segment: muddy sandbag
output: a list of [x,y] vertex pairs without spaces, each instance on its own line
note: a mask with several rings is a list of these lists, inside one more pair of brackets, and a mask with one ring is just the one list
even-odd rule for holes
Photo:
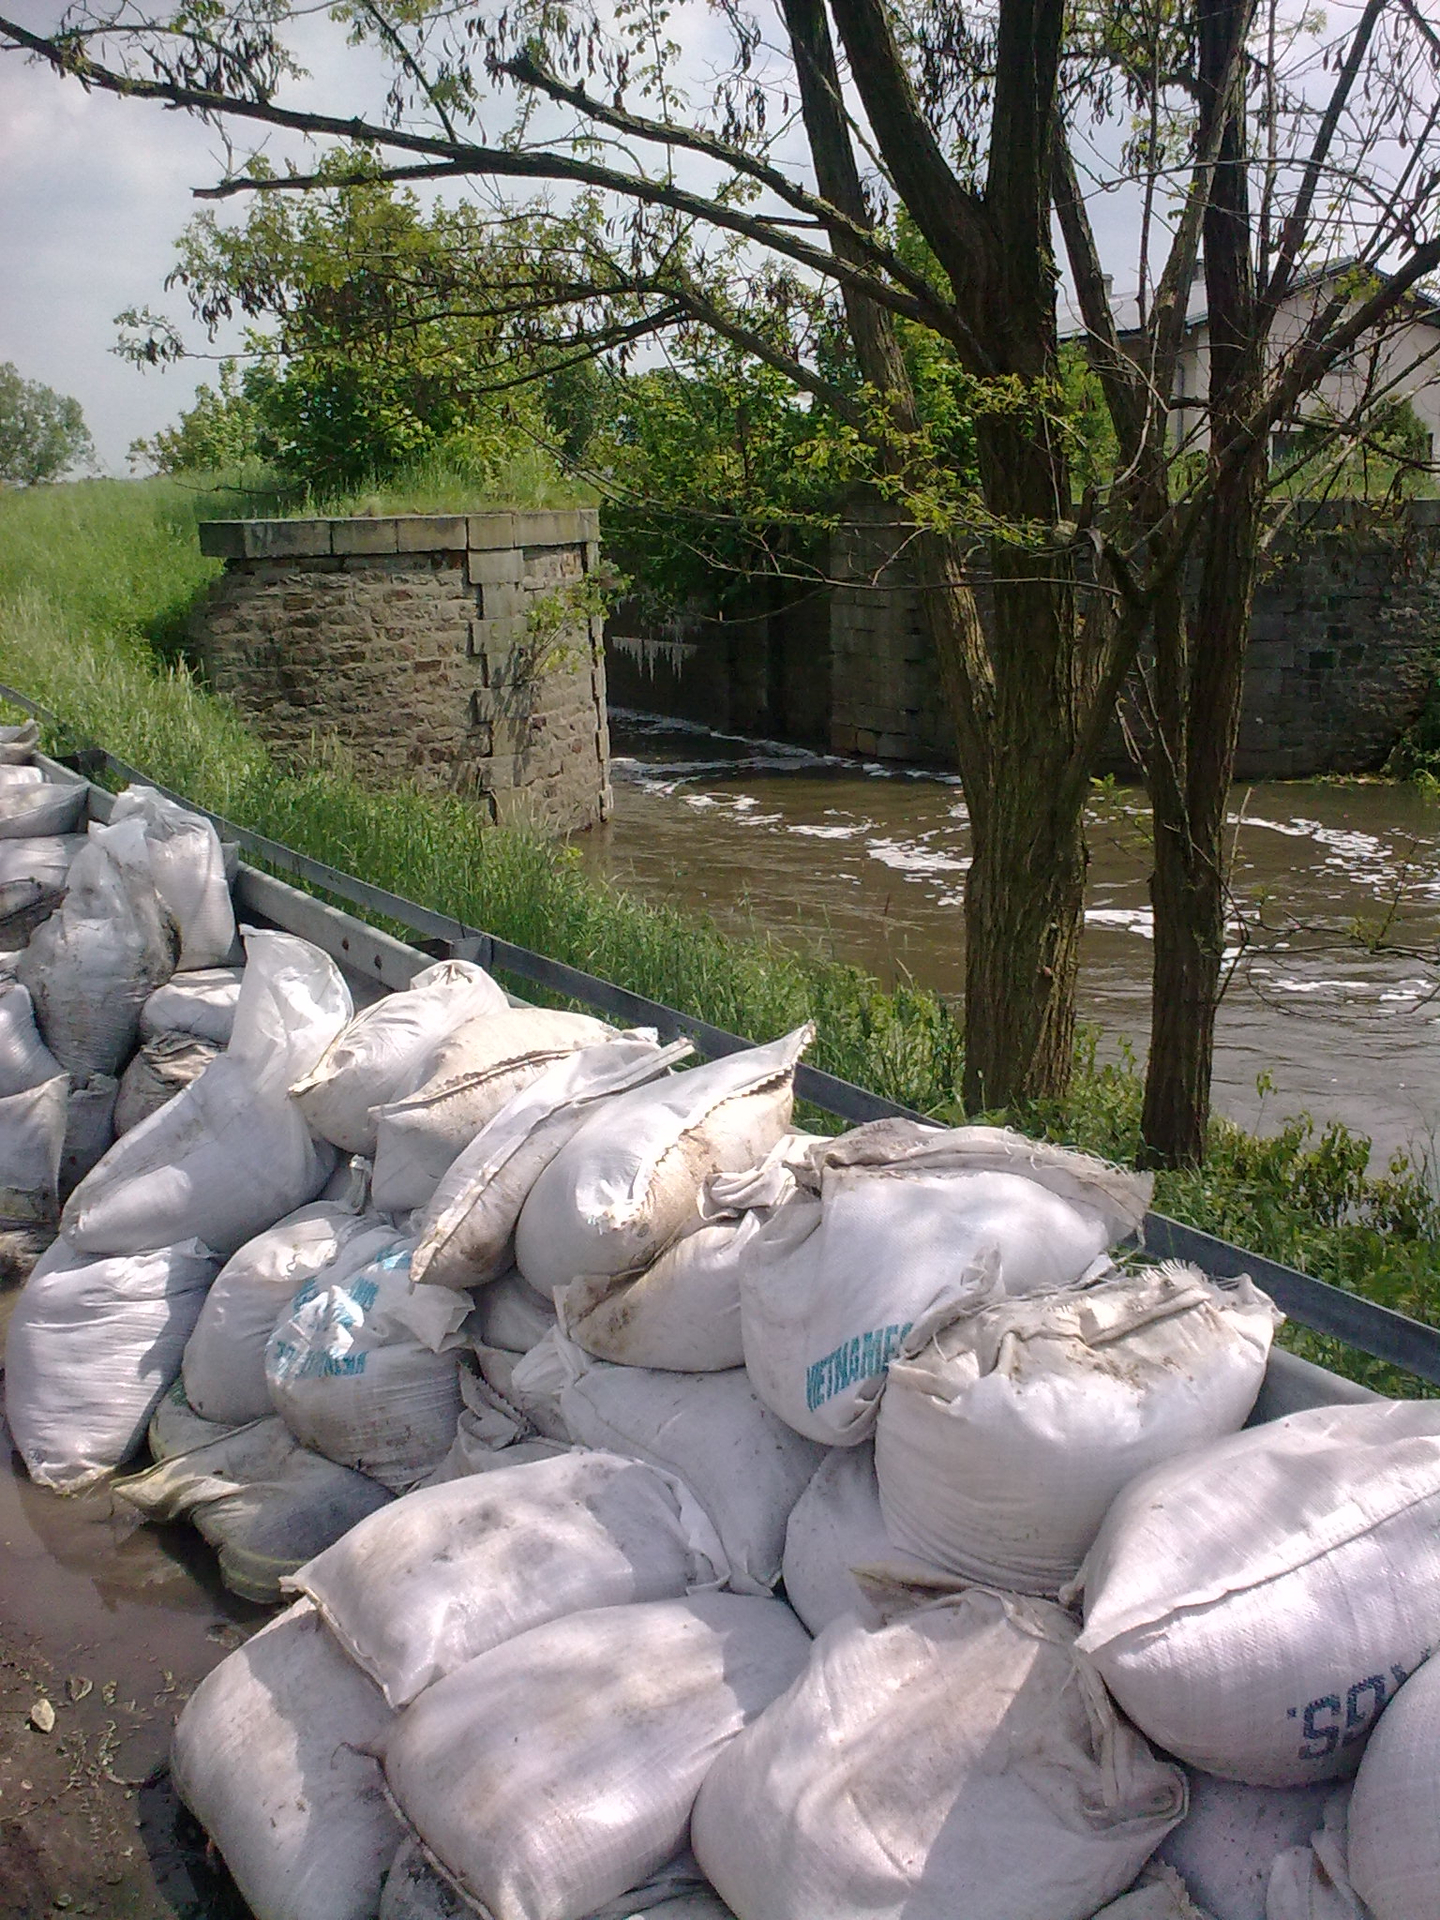
[[171,1454],[146,1471],[114,1485],[116,1496],[153,1522],[189,1520],[216,1552],[222,1580],[238,1596],[260,1604],[274,1604],[282,1598],[282,1582],[394,1497],[378,1483],[300,1446],[276,1415],[235,1428],[213,1426],[201,1443]]
[[504,990],[481,968],[467,961],[444,960],[419,972],[406,990],[388,994],[356,1015],[307,1075],[290,1088],[313,1130],[347,1152],[374,1157],[377,1146],[375,1108],[401,1100],[416,1091],[431,1075],[441,1043],[458,1028],[476,1017],[509,1010]]
[[560,1408],[567,1431],[574,1442],[633,1456],[680,1478],[716,1527],[730,1565],[729,1586],[739,1593],[767,1594],[780,1578],[788,1516],[822,1460],[822,1450],[789,1429],[760,1403],[743,1369],[694,1375],[597,1364],[591,1366],[560,1393]]
[[386,1877],[376,1920],[472,1920],[475,1910],[469,1901],[459,1894],[431,1863],[421,1845],[411,1836],[402,1842]]
[[613,1028],[589,1016],[540,1008],[516,1008],[474,1017],[450,1034],[436,1050],[428,1079],[408,1098],[383,1108],[378,1112],[374,1183],[375,1205],[386,1212],[426,1207],[453,1161],[510,1099],[562,1058],[617,1037]]
[[292,1607],[221,1662],[198,1686],[178,1718],[171,1753],[171,1772],[176,1790],[214,1842],[257,1920],[374,1920],[384,1879],[404,1834],[386,1801],[380,1770],[368,1751],[384,1738],[393,1718],[375,1686],[346,1659],[308,1601]]
[[190,1086],[122,1137],[69,1199],[63,1230],[76,1246],[93,1253],[126,1251],[164,1238],[199,1237],[226,1259],[257,1234],[317,1195],[335,1166],[335,1149],[314,1139],[286,1090],[302,1063],[313,1062],[350,1015],[350,993],[331,959],[309,943],[284,933],[251,932],[246,943],[249,956],[230,1045]]
[[727,1568],[714,1528],[679,1481],[640,1462],[601,1452],[575,1452],[413,1492],[365,1522],[294,1575],[291,1587],[313,1600],[348,1655],[380,1686],[392,1708],[402,1709],[427,1687],[485,1651],[550,1620],[597,1607],[680,1597],[697,1588],[719,1586]]
[[64,1069],[42,1040],[35,1018],[33,1005],[29,992],[18,979],[0,981],[0,1099],[34,1088],[62,1073]]
[[582,1276],[635,1274],[649,1265],[694,1217],[702,1187],[713,1174],[748,1171],[765,1159],[790,1126],[795,1068],[815,1029],[809,1023],[767,1046],[748,1048],[621,1096],[594,1113],[538,1178],[521,1212],[515,1231],[516,1264],[531,1284],[554,1295]]
[[657,1079],[692,1050],[687,1040],[660,1049],[652,1030],[636,1029],[551,1063],[536,1079],[516,1092],[454,1160],[437,1186],[420,1220],[415,1272],[429,1283],[468,1289],[492,1281],[512,1264],[514,1225],[538,1177],[591,1116],[597,1104]]
[[63,1072],[31,1088],[0,1098],[0,1227],[8,1229],[52,1228],[60,1212],[59,1188],[71,1081]]
[[695,1213],[675,1241],[639,1274],[611,1274],[579,1277],[555,1297],[565,1334],[588,1352],[616,1363],[685,1372],[719,1371],[744,1365],[739,1278],[749,1263],[754,1239],[797,1189],[793,1166],[804,1161],[816,1143],[816,1135],[786,1134],[759,1167],[743,1173],[711,1175],[702,1188]]
[[1289,1788],[1252,1787],[1188,1769],[1189,1803],[1186,1818],[1167,1835],[1155,1857],[1178,1870],[1195,1901],[1217,1920],[1266,1920],[1267,1890],[1275,1860],[1288,1849],[1305,1846],[1322,1822],[1326,1802],[1335,1790],[1331,1783]]
[[467,1330],[478,1344],[524,1354],[553,1331],[557,1324],[554,1306],[548,1298],[535,1292],[513,1268],[499,1279],[479,1289],[474,1307],[467,1323]]
[[340,1203],[317,1201],[299,1209],[243,1245],[222,1268],[210,1290],[184,1354],[183,1375],[187,1399],[204,1418],[228,1426],[268,1417],[273,1411],[265,1375],[265,1348],[280,1319],[288,1313],[298,1288],[330,1267],[345,1250],[367,1236],[370,1250],[379,1251],[394,1240],[394,1231],[374,1217],[356,1213]]
[[899,1548],[977,1583],[1053,1597],[1074,1576],[1117,1493],[1143,1470],[1243,1427],[1262,1385],[1278,1310],[1247,1278],[1222,1288],[1192,1266],[1174,1262],[1129,1274],[1116,1271],[1082,1288],[1042,1295],[1008,1296],[997,1272],[979,1297],[912,1330],[888,1370],[876,1428],[875,1462],[886,1529]]
[[1108,1247],[1137,1229],[1149,1198],[1149,1179],[1067,1150],[991,1127],[934,1128],[902,1120],[884,1120],[815,1148],[798,1194],[754,1238],[741,1280],[742,1328],[747,1367],[765,1403],[799,1431],[827,1444],[856,1444],[872,1432],[887,1369],[912,1329],[983,1297],[997,1273],[1007,1294],[1041,1293],[1074,1284],[1098,1267]]
[[146,786],[130,786],[115,799],[108,830],[134,819],[143,827],[148,870],[160,900],[179,933],[180,946],[177,971],[217,967],[228,961],[237,936],[222,847],[211,822]]
[[6,1416],[14,1440],[35,1483],[68,1493],[81,1490],[128,1460],[141,1445],[153,1410],[179,1373],[181,1354],[218,1263],[208,1248],[194,1240],[154,1251],[107,1259],[80,1255],[61,1238],[38,1263],[17,1302],[8,1329],[5,1371]]
[[854,1616],[838,1620],[816,1643],[807,1671],[774,1706],[720,1755],[699,1792],[691,1840],[703,1870],[741,1920],[808,1920],[860,1910],[881,1920],[1085,1920],[1129,1887],[1163,1836],[1185,1813],[1184,1775],[1160,1761],[1115,1712],[1098,1680],[1073,1656],[1074,1621],[1048,1602],[973,1588],[870,1629]]
[[266,1346],[265,1372],[272,1405],[298,1440],[333,1460],[367,1474],[396,1493],[407,1491],[437,1467],[454,1441],[461,1405],[457,1349],[434,1353],[413,1331],[408,1316],[411,1240],[394,1235],[377,1250],[366,1235],[345,1248],[334,1264],[301,1286]]
[[[728,1911],[713,1892],[704,1886],[697,1866],[688,1851],[642,1884],[586,1916],[584,1920],[634,1920],[641,1914],[655,1920],[729,1920]],[[412,1838],[403,1842],[386,1882],[377,1920],[469,1920],[476,1910],[428,1860],[421,1844]]]
[[149,995],[173,973],[177,949],[175,932],[147,875],[129,856],[143,849],[143,829],[133,821],[128,828],[97,830],[71,864],[67,890],[59,909],[37,928],[19,962],[18,976],[30,991],[42,1037],[65,1069],[83,1081],[95,1073],[118,1074],[133,1050],[140,1009]]
[[884,1528],[871,1444],[829,1451],[791,1511],[786,1528],[782,1568],[786,1598],[809,1631],[816,1636],[842,1615],[855,1612],[873,1626],[879,1618],[866,1589],[856,1581],[854,1569],[863,1569],[920,1590],[928,1586],[937,1595],[958,1590],[965,1582],[897,1548]]
[[14,766],[26,764],[32,760],[38,748],[40,733],[38,721],[32,718],[20,723],[0,726],[0,764]]
[[87,787],[82,783],[42,782],[0,786],[0,839],[24,839],[72,835],[82,826],[87,804]]
[[578,1613],[536,1628],[477,1657],[425,1691],[383,1736],[386,1778],[394,1800],[431,1853],[477,1906],[496,1920],[581,1920],[661,1868],[684,1848],[694,1796],[717,1754],[791,1682],[809,1657],[810,1640],[789,1609],[773,1600],[709,1594]]
[[59,1191],[62,1204],[111,1147],[116,1135],[115,1119],[120,1083],[113,1076],[97,1073],[83,1081],[73,1082],[68,1100],[64,1148],[62,1155]]
[[145,1042],[131,1060],[119,1082],[118,1094],[114,1102],[114,1136],[125,1134],[193,1083],[223,1051],[218,1045],[186,1034],[170,1033]]
[[15,952],[24,946],[37,926],[58,908],[63,898],[74,859],[87,842],[84,834],[0,840],[0,947]]
[[1433,1649],[1440,1618],[1440,1404],[1384,1401],[1310,1409],[1198,1448],[1139,1477],[1119,1494],[1074,1584],[1084,1595],[1085,1628],[1078,1645],[1130,1718],[1157,1743],[1194,1767],[1256,1786],[1287,1786],[1343,1777],[1355,1771],[1371,1728],[1397,1689]]
[[216,967],[176,973],[165,985],[157,989],[145,1002],[140,1015],[139,1030],[142,1040],[151,1040],[167,1034],[186,1034],[224,1048],[231,1040],[244,970],[238,967]]
[[1350,1883],[1377,1920],[1440,1920],[1440,1661],[1432,1657],[1400,1687],[1371,1737],[1355,1783],[1348,1814],[1348,1856]]

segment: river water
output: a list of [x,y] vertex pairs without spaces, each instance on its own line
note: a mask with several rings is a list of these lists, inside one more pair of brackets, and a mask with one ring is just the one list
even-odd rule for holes
[[[1431,1157],[1440,1126],[1440,904],[1440,807],[1401,785],[1287,782],[1236,788],[1232,810],[1234,914],[1228,985],[1217,1024],[1216,1109],[1262,1131],[1303,1109],[1322,1122],[1334,1116],[1372,1137],[1379,1161],[1402,1147]],[[907,976],[946,995],[960,995],[964,973],[960,902],[969,854],[967,813],[958,781],[926,771],[838,759],[787,745],[738,739],[675,721],[611,712],[615,813],[608,826],[582,838],[591,865],[645,899],[702,909],[736,932],[757,928],[809,942],[892,983]],[[1147,1038],[1151,951],[1146,810],[1138,790],[1098,788],[1088,813],[1091,860],[1080,993],[1082,1016],[1100,1028],[1104,1055],[1128,1045],[1143,1062]],[[1387,922],[1389,952],[1369,952],[1349,935],[1356,921]]]

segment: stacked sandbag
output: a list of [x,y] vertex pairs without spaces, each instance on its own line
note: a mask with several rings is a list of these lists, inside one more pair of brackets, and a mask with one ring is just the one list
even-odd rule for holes
[[512,1096],[463,1149],[444,1174],[420,1217],[414,1272],[418,1281],[472,1289],[494,1280],[512,1266],[514,1226],[537,1179],[601,1103],[653,1081],[692,1050],[685,1040],[661,1049],[652,1030],[635,1030],[557,1060]]
[[476,1344],[524,1355],[556,1329],[557,1319],[553,1303],[530,1287],[517,1270],[512,1269],[497,1280],[480,1288],[466,1326]]
[[1047,1602],[972,1588],[869,1629],[855,1615],[840,1619],[820,1637],[804,1675],[716,1759],[699,1793],[692,1823],[692,1844],[704,1872],[741,1920],[802,1920],[853,1913],[910,1920],[1085,1920],[1130,1887],[1143,1863],[1185,1812],[1185,1781],[1118,1716],[1101,1685],[1074,1656],[1074,1620]]
[[142,1042],[173,1034],[186,1035],[223,1048],[231,1041],[244,970],[238,967],[217,967],[178,972],[146,1000],[140,1012],[139,1031]]
[[[1288,1849],[1273,1861],[1266,1894],[1265,1920],[1378,1920],[1378,1916],[1361,1900],[1351,1880],[1348,1855],[1348,1789],[1334,1791],[1325,1804],[1323,1821],[1306,1846]],[[1395,1910],[1409,1920],[1425,1920],[1426,1907],[1412,1908],[1407,1905]]]
[[454,1029],[435,1051],[428,1079],[408,1098],[381,1108],[377,1114],[373,1201],[379,1210],[399,1212],[427,1206],[453,1161],[507,1102],[559,1060],[615,1037],[614,1030],[601,1021],[580,1014],[527,1007],[478,1015]]
[[421,1487],[439,1485],[473,1474],[493,1472],[530,1461],[554,1458],[569,1451],[568,1435],[559,1416],[557,1392],[553,1430],[547,1437],[507,1395],[491,1386],[478,1367],[487,1357],[493,1370],[505,1364],[508,1376],[522,1355],[502,1348],[478,1348],[473,1354],[460,1355],[459,1379],[461,1406],[454,1439],[443,1460],[420,1483]]
[[382,1227],[351,1240],[332,1264],[302,1285],[266,1344],[265,1373],[272,1404],[296,1439],[336,1462],[363,1472],[398,1494],[417,1484],[441,1463],[455,1438],[461,1407],[457,1340],[446,1350],[432,1351],[411,1325],[409,1270],[413,1242]]
[[335,1166],[335,1151],[328,1143],[316,1142],[287,1090],[303,1068],[311,1066],[351,1015],[350,993],[333,961],[306,941],[279,932],[251,932],[247,939],[248,959],[229,1046],[190,1086],[122,1137],[72,1195],[63,1214],[64,1233],[78,1249],[93,1253],[127,1252],[169,1238],[198,1237],[226,1259],[251,1237],[317,1195]]
[[229,1428],[191,1416],[182,1446],[175,1445],[180,1418],[168,1396],[169,1418],[159,1434],[152,1419],[150,1442],[158,1463],[115,1486],[116,1497],[154,1523],[188,1520],[215,1550],[224,1585],[246,1600],[273,1605],[282,1598],[282,1582],[393,1497],[378,1483],[300,1446],[276,1415]]
[[82,783],[45,782],[42,769],[8,767],[3,770],[9,777],[0,783],[0,839],[23,840],[74,835],[81,826],[87,805],[87,787]]
[[143,832],[143,862],[163,909],[178,933],[177,971],[219,967],[228,961],[237,936],[223,852],[212,822],[150,788],[132,785],[116,798],[105,833],[118,842],[128,823],[138,823]]
[[63,1157],[68,1117],[69,1080],[60,1064],[41,1039],[28,990],[18,980],[0,981],[0,1228],[51,1228],[58,1217]]
[[1148,1200],[1149,1181],[1083,1155],[985,1126],[945,1130],[900,1120],[878,1121],[814,1150],[801,1193],[780,1208],[752,1241],[741,1277],[741,1322],[746,1366],[762,1399],[793,1428],[827,1444],[856,1445],[873,1431],[887,1369],[909,1336],[920,1341],[968,1303],[985,1299],[997,1278],[1007,1295],[1043,1293],[1076,1284],[1101,1266],[1108,1249],[1138,1229]]
[[458,1028],[480,1016],[509,1010],[504,990],[479,966],[460,960],[449,960],[421,970],[406,990],[389,994],[357,1015],[327,1049],[313,1068],[290,1089],[312,1130],[346,1152],[374,1158],[377,1144],[376,1109],[406,1098],[430,1078],[441,1043]]
[[148,1252],[100,1258],[79,1253],[62,1238],[39,1260],[10,1317],[5,1358],[5,1410],[10,1431],[34,1482],[66,1493],[82,1490],[128,1460],[140,1448],[153,1410],[179,1373],[182,1353],[219,1260],[196,1239]]
[[205,1828],[257,1920],[375,1920],[383,1882],[405,1833],[387,1803],[379,1766],[371,1756],[394,1720],[374,1683],[348,1661],[309,1602],[299,1602],[227,1657],[200,1683],[179,1717],[171,1753],[171,1777],[181,1798]]
[[[187,1034],[171,1033],[144,1042],[126,1068],[112,1097],[114,1137],[122,1136],[192,1084],[223,1051],[220,1046]],[[90,1169],[86,1165],[76,1179]]]
[[1250,1414],[1263,1379],[1278,1313],[1247,1279],[1222,1289],[1191,1266],[1170,1263],[1131,1274],[1116,1272],[1081,1289],[1011,1297],[999,1274],[922,1343],[912,1333],[889,1368],[876,1429],[875,1463],[886,1530],[898,1547],[973,1582],[1053,1597],[1075,1575],[1117,1492],[1140,1473],[1186,1450],[1238,1430]]
[[1204,1771],[1260,1786],[1290,1786],[1345,1777],[1357,1768],[1372,1727],[1404,1680],[1428,1657],[1440,1632],[1440,1404],[1379,1401],[1309,1409],[1196,1449],[1133,1480],[1116,1499],[1078,1576],[1086,1623],[1078,1646],[1129,1717],[1157,1744]]
[[265,1371],[265,1348],[300,1287],[330,1267],[346,1249],[366,1235],[375,1250],[393,1241],[393,1232],[376,1218],[324,1200],[302,1207],[244,1244],[223,1266],[209,1292],[184,1353],[183,1376],[186,1398],[200,1416],[226,1427],[268,1417],[273,1411]]
[[38,721],[32,718],[22,722],[0,726],[0,766],[21,766],[32,763],[39,744],[40,733]]
[[1387,1707],[1366,1748],[1348,1808],[1348,1866],[1350,1883],[1376,1920],[1440,1920],[1440,1660],[1430,1658],[1402,1684]]
[[745,1049],[611,1100],[592,1115],[534,1182],[514,1232],[516,1264],[532,1286],[556,1296],[580,1276],[612,1276],[641,1272],[681,1233],[694,1216],[703,1184],[713,1174],[751,1170],[771,1152],[790,1126],[795,1069],[815,1030],[808,1024],[765,1046]]
[[549,1622],[481,1654],[430,1687],[380,1736],[391,1797],[430,1854],[477,1908],[497,1920],[581,1920],[638,1885],[683,1851],[697,1789],[728,1744],[790,1684],[806,1664],[810,1640],[788,1609],[775,1600],[705,1593],[688,1598],[600,1608]]
[[682,1484],[637,1461],[601,1452],[577,1452],[414,1492],[362,1523],[297,1574],[288,1585],[314,1602],[338,1641],[398,1711],[469,1660],[554,1619],[593,1608],[672,1598],[719,1584],[725,1573],[724,1555],[713,1529]]
[[1187,1771],[1189,1802],[1186,1818],[1165,1837],[1156,1857],[1178,1871],[1196,1901],[1216,1920],[1266,1920],[1267,1892],[1276,1860],[1291,1849],[1307,1848],[1312,1835],[1323,1823],[1326,1803],[1336,1790],[1330,1782],[1291,1788],[1254,1788],[1192,1769]]
[[63,899],[72,862],[87,842],[82,833],[21,839],[0,837],[0,952],[20,952],[38,925],[56,910]]

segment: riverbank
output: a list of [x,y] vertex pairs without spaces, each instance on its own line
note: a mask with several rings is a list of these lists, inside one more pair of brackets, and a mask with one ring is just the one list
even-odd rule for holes
[[[814,1017],[820,1030],[812,1063],[938,1118],[956,1119],[963,1039],[952,1006],[941,994],[902,980],[882,984],[870,972],[761,935],[742,939],[708,914],[651,904],[586,872],[584,852],[480,826],[463,802],[414,792],[368,793],[332,757],[300,775],[281,770],[230,710],[207,695],[172,656],[178,622],[212,571],[195,546],[196,495],[163,482],[104,482],[0,498],[0,676],[64,716],[66,745],[94,740],[219,813],[412,898],[760,1041]],[[1294,1121],[1265,1139],[1218,1120],[1203,1171],[1158,1179],[1157,1209],[1424,1319],[1440,1319],[1440,1206],[1412,1165],[1373,1177],[1367,1140],[1339,1126],[1317,1131]],[[1021,1117],[1035,1131],[1125,1160],[1138,1149],[1139,1076],[1123,1062],[1103,1062],[1091,1044],[1080,1056],[1073,1094],[1063,1107]],[[1299,1349],[1379,1386],[1389,1377],[1374,1364],[1296,1335]]]

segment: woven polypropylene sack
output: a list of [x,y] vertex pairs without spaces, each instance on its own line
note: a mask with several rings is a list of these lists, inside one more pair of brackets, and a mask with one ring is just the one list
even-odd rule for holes
[[[1266,1897],[1265,1920],[1377,1920],[1357,1895],[1350,1878],[1348,1854],[1348,1790],[1342,1789],[1331,1794],[1325,1805],[1323,1823],[1306,1846],[1284,1850],[1272,1863]],[[1406,1920],[1423,1920],[1406,1909]]]
[[772,1591],[780,1576],[788,1517],[821,1461],[821,1449],[786,1427],[758,1399],[743,1368],[721,1373],[681,1374],[596,1363],[560,1392],[560,1409],[566,1431],[574,1442],[636,1457],[677,1476],[695,1497],[719,1533],[730,1568],[728,1584],[737,1592],[761,1595]]
[[393,1717],[375,1686],[348,1662],[308,1602],[294,1606],[229,1656],[202,1681],[180,1714],[171,1753],[171,1775],[178,1793],[215,1843],[257,1920],[374,1920],[385,1875],[404,1835],[387,1802],[378,1765],[366,1752],[385,1736]]
[[113,1113],[113,1131],[117,1137],[129,1131],[194,1082],[221,1053],[221,1047],[191,1035],[171,1033],[144,1042],[121,1075]]
[[375,1108],[406,1098],[428,1079],[443,1040],[471,1019],[509,1010],[504,990],[483,969],[466,961],[443,961],[418,973],[406,990],[390,994],[358,1013],[306,1076],[290,1088],[312,1128],[346,1152],[374,1157],[377,1146]]
[[488,1649],[555,1618],[597,1607],[680,1597],[693,1589],[718,1585],[726,1569],[715,1531],[681,1485],[642,1463],[601,1452],[575,1452],[416,1491],[360,1525],[295,1575],[292,1587],[312,1599],[351,1658],[375,1680],[396,1710],[406,1706],[425,1688]]
[[806,1673],[718,1759],[699,1793],[691,1840],[703,1870],[741,1920],[817,1920],[820,1915],[858,1914],[889,1920],[1085,1920],[1131,1885],[1142,1864],[1185,1810],[1185,1785],[1180,1770],[1160,1762],[1114,1711],[1097,1681],[1073,1658],[1074,1623],[1060,1609],[1042,1601],[972,1589],[871,1629],[853,1615],[839,1620],[818,1639]]
[[150,788],[132,785],[116,798],[106,831],[112,833],[124,823],[135,819],[143,825],[148,869],[153,885],[179,936],[178,969],[204,969],[226,963],[235,944],[236,928],[220,841],[211,822]]
[[990,1300],[965,1308],[922,1344],[911,1337],[889,1369],[876,1429],[876,1468],[886,1528],[898,1547],[977,1583],[1052,1596],[1073,1578],[1117,1492],[1140,1472],[1243,1426],[1262,1384],[1278,1311],[1248,1280],[1221,1289],[1194,1268],[1172,1263],[1060,1293],[1007,1297],[997,1275]]
[[1086,1624],[1079,1645],[1129,1716],[1160,1745],[1195,1767],[1255,1785],[1297,1785],[1349,1775],[1358,1766],[1369,1731],[1390,1697],[1440,1639],[1440,1404],[1386,1401],[1309,1409],[1192,1451],[1139,1477],[1118,1496],[1080,1573]]
[[62,1073],[35,1086],[0,1099],[0,1223],[8,1228],[53,1226],[60,1209],[59,1190],[70,1093],[70,1079]]
[[66,890],[70,868],[75,857],[88,841],[84,833],[21,839],[0,838],[0,948],[16,952],[24,946],[37,925],[58,907]]
[[592,1116],[536,1181],[516,1226],[516,1263],[532,1285],[554,1294],[581,1276],[638,1273],[653,1260],[693,1219],[705,1181],[715,1173],[744,1172],[762,1162],[788,1130],[792,1111],[794,1071],[815,1030],[808,1024],[763,1047],[748,1048],[620,1097]]
[[0,838],[15,839],[72,835],[82,823],[87,803],[87,790],[83,784],[63,784],[43,781],[0,788]]
[[1348,1821],[1349,1873],[1352,1886],[1378,1920],[1440,1920],[1440,1660],[1430,1659],[1405,1682],[1386,1709],[1368,1745],[1350,1800]]
[[[633,1920],[642,1915],[658,1920],[728,1920],[728,1910],[714,1893],[702,1885],[695,1861],[687,1853],[642,1884],[586,1916],[586,1920]],[[468,1920],[476,1909],[430,1861],[420,1843],[410,1837],[401,1846],[386,1881],[377,1920]]]
[[68,1492],[79,1491],[126,1461],[140,1447],[153,1410],[179,1373],[181,1355],[219,1261],[196,1240],[147,1253],[107,1258],[80,1256],[61,1239],[37,1265],[14,1309],[8,1328],[5,1369],[6,1418],[30,1475],[39,1484]]
[[718,1753],[795,1678],[808,1656],[810,1640],[789,1610],[776,1601],[710,1594],[572,1614],[506,1642],[433,1685],[397,1720],[385,1740],[386,1777],[394,1799],[433,1855],[492,1920],[580,1920],[649,1877],[683,1848],[695,1794]]
[[243,974],[241,968],[210,968],[178,973],[148,997],[141,1009],[139,1031],[144,1041],[172,1033],[187,1034],[223,1047],[231,1040]]
[[989,1128],[936,1129],[895,1119],[873,1123],[815,1151],[809,1176],[813,1194],[782,1207],[754,1239],[740,1282],[745,1363],[762,1398],[793,1428],[827,1444],[857,1444],[872,1432],[888,1367],[908,1336],[943,1322],[967,1302],[987,1298],[996,1278],[1010,1295],[1049,1291],[1079,1282],[1142,1217],[1149,1188],[1142,1179],[1083,1156]]
[[121,1084],[111,1076],[97,1073],[82,1081],[72,1081],[66,1109],[65,1137],[61,1163],[59,1191],[62,1204],[111,1147],[116,1136],[115,1120]]
[[328,1268],[349,1247],[366,1235],[374,1251],[393,1242],[393,1232],[376,1219],[331,1202],[319,1201],[301,1208],[243,1245],[224,1265],[210,1290],[184,1354],[183,1369],[186,1394],[193,1408],[208,1420],[235,1426],[273,1413],[264,1362],[266,1344],[301,1286]]
[[521,1354],[526,1353],[556,1327],[556,1314],[551,1300],[533,1290],[513,1268],[500,1278],[478,1289],[475,1306],[466,1327],[476,1343]]
[[28,1090],[58,1076],[64,1069],[42,1040],[35,1019],[33,1003],[26,987],[17,979],[0,982],[0,1099]]
[[1196,1902],[1217,1920],[1266,1920],[1266,1896],[1274,1861],[1288,1849],[1305,1845],[1322,1822],[1326,1800],[1336,1790],[1330,1782],[1295,1788],[1256,1788],[1197,1771],[1188,1770],[1189,1806],[1185,1819],[1167,1835],[1156,1856],[1179,1871]]
[[379,1209],[395,1212],[428,1206],[449,1166],[509,1101],[560,1059],[615,1037],[615,1030],[593,1017],[562,1011],[527,1007],[479,1016],[456,1029],[437,1049],[428,1080],[410,1096],[378,1111],[373,1200]]
[[419,1222],[415,1273],[429,1283],[468,1289],[493,1280],[512,1264],[514,1228],[537,1178],[594,1112],[596,1105],[660,1077],[691,1049],[687,1041],[660,1049],[652,1030],[635,1030],[553,1061],[538,1077],[514,1094],[455,1159],[437,1186]]

